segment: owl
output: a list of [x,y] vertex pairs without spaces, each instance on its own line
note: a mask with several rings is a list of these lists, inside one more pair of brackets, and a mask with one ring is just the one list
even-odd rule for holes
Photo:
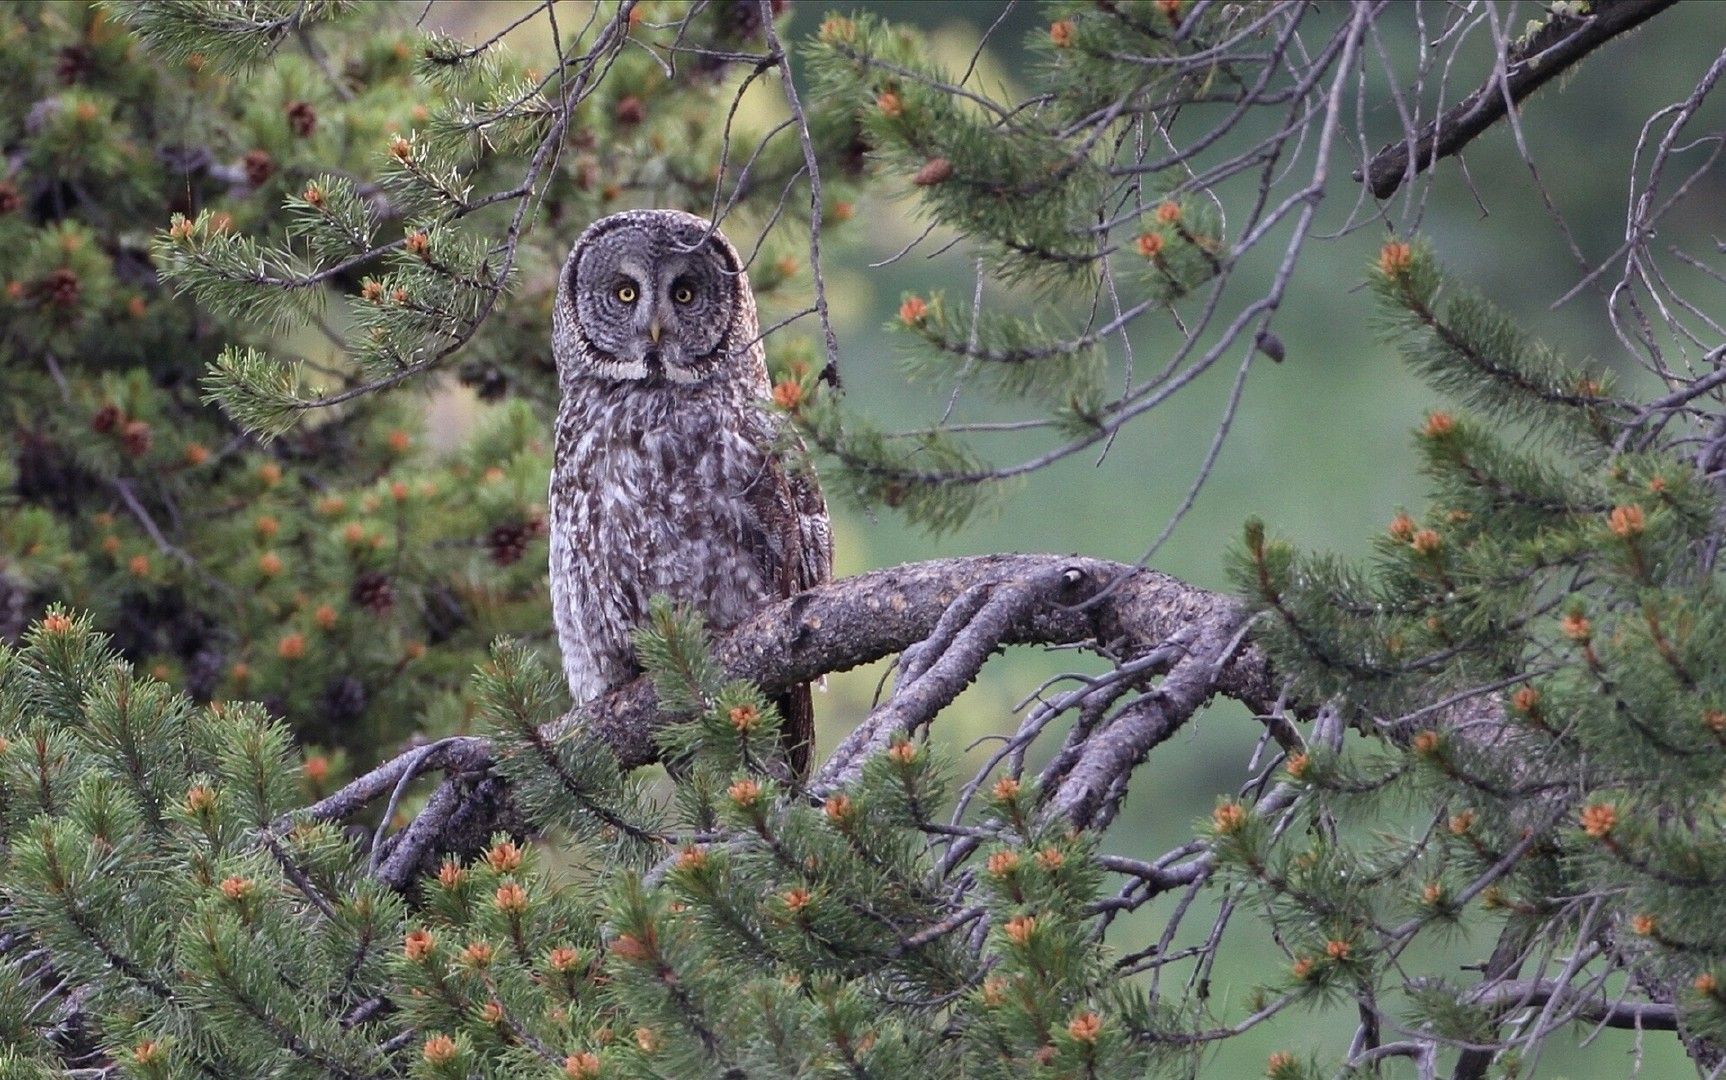
[[[668,209],[617,213],[593,223],[576,241],[560,275],[553,315],[553,349],[561,390],[549,498],[551,595],[565,675],[577,705],[590,700],[640,674],[631,639],[655,593],[694,607],[715,632],[731,628],[765,606],[831,579],[831,529],[826,506],[813,476],[782,461],[775,449],[799,446],[780,418],[765,408],[770,389],[752,289],[736,248],[704,219]],[[788,690],[777,703],[785,719],[785,751],[800,775],[806,771],[813,742],[812,704],[807,685]]]

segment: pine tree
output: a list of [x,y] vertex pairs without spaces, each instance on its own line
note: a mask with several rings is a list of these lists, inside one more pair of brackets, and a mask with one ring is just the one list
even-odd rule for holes
[[[1590,1026],[1673,1032],[1704,1074],[1726,1060],[1721,763],[1726,760],[1726,616],[1713,592],[1720,528],[1719,328],[1661,274],[1648,237],[1698,178],[1664,181],[1722,64],[1664,117],[1609,311],[1661,390],[1565,358],[1443,265],[1428,237],[1396,228],[1363,272],[1389,340],[1435,395],[1417,440],[1432,486],[1429,507],[1396,511],[1367,561],[1299,551],[1255,519],[1227,558],[1238,596],[1210,594],[1143,567],[1078,557],[984,555],[886,568],[794,597],[723,637],[660,601],[636,640],[644,677],[571,711],[545,634],[544,421],[555,392],[544,329],[567,233],[611,209],[648,202],[708,213],[750,237],[779,408],[805,438],[829,491],[936,531],[959,528],[1051,462],[1110,443],[1231,354],[1241,357],[1225,413],[1170,531],[1203,488],[1255,364],[1286,358],[1273,326],[1327,190],[1358,182],[1379,199],[1418,185],[1547,82],[1667,7],[1658,0],[1557,4],[1515,37],[1494,5],[1409,26],[1383,4],[1052,2],[1031,38],[1023,98],[941,66],[918,33],[865,12],[797,24],[779,2],[538,4],[494,39],[464,43],[382,5],[117,1],[1,9],[0,376],[11,440],[0,486],[0,1077],[1090,1077],[1199,1075],[1217,1043],[1340,1002],[1360,1015],[1351,1044],[1273,1054],[1266,1076],[1378,1075],[1393,1058],[1463,1077],[1530,1075],[1551,1040]],[[887,431],[846,398],[821,259],[864,197],[898,196],[929,226],[919,244],[958,243],[979,277],[970,299],[905,291],[895,324],[911,378],[942,387],[939,416],[917,431]],[[1219,695],[1247,704],[1265,729],[1254,777],[1162,856],[1117,855],[1121,804],[1164,744]],[[1017,643],[1085,648],[1106,665],[1049,687],[969,776],[928,732],[993,653]],[[893,687],[808,777],[778,759],[779,690],[894,655]],[[434,451],[414,394],[453,374],[491,405],[471,439]],[[1396,141],[1371,154],[1366,115],[1386,40],[1419,45]],[[1210,991],[1224,945],[1277,952],[1245,999]],[[1452,105],[1435,73],[1483,42],[1500,73]],[[1172,332],[1165,367],[1133,375],[1131,328]],[[777,86],[783,124],[756,132],[737,119],[746,93]],[[537,70],[507,40],[528,24],[547,31],[557,60]],[[1163,922],[1152,948],[1122,951],[1125,918],[1152,909]]]

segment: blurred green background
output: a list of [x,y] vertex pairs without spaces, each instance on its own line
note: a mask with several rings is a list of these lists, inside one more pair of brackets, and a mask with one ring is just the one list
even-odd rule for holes
[[[1217,467],[1200,500],[1151,565],[1201,586],[1225,589],[1222,554],[1252,514],[1301,546],[1358,556],[1399,507],[1420,507],[1425,488],[1410,432],[1441,400],[1417,381],[1376,334],[1371,298],[1360,285],[1387,232],[1373,222],[1337,239],[1324,237],[1372,215],[1339,157],[1315,232],[1275,325],[1288,350],[1285,363],[1257,365]],[[1240,357],[1236,352],[1166,405],[1127,428],[1101,461],[1093,450],[1037,474],[1002,510],[951,536],[931,538],[888,514],[862,515],[837,506],[837,572],[844,575],[910,560],[999,551],[1075,552],[1129,561],[1138,558],[1180,503],[1213,435]],[[1606,49],[1524,105],[1521,123],[1540,176],[1591,266],[1608,257],[1622,239],[1632,152],[1640,127],[1655,110],[1684,98],[1726,40],[1726,4],[1684,4]],[[1420,229],[1451,268],[1571,357],[1607,363],[1630,386],[1643,376],[1611,333],[1601,292],[1588,290],[1556,311],[1549,307],[1585,274],[1543,202],[1505,124],[1475,142],[1465,157],[1474,191],[1453,160],[1437,170]],[[854,224],[833,234],[827,262],[849,400],[891,429],[927,424],[946,407],[946,388],[909,383],[899,368],[901,340],[886,330],[905,291],[970,298],[974,266],[962,247],[930,260],[940,238],[890,266],[871,270],[923,230],[912,198],[877,197],[858,206]],[[1143,767],[1108,846],[1148,859],[1190,838],[1194,822],[1244,782],[1261,729],[1236,705],[1212,707]],[[1025,36],[1046,32],[1047,18],[1038,4],[904,0],[833,6],[836,11],[866,10],[924,29],[937,59],[962,72],[985,29],[1006,11],[978,67],[985,88],[1009,98],[1026,85]],[[996,661],[935,727],[935,739],[957,752],[1016,726],[1015,704],[1046,678],[1075,666],[1073,654],[1019,650]],[[1274,1049],[1336,1058],[1356,1023],[1351,1008],[1285,1015],[1210,1053],[1200,1072],[1207,1077],[1257,1077]],[[1585,1028],[1543,1053],[1537,1076],[1629,1077],[1638,1059],[1643,1077],[1688,1076],[1692,1069],[1670,1035],[1605,1032],[1582,1050]],[[1238,914],[1213,979],[1212,1003],[1225,1021],[1240,1018],[1253,985],[1278,978],[1285,961],[1249,912]],[[1700,181],[1687,205],[1668,219],[1661,242],[1708,253],[1726,198],[1717,170]],[[836,677],[817,703],[825,748],[865,714],[885,668],[877,666]],[[1449,943],[1410,953],[1411,969],[1458,978],[1490,951],[1497,926],[1483,924]],[[435,4],[428,20],[464,37],[498,30],[524,13],[522,3]],[[1403,74],[1412,73],[1413,8],[1402,4],[1383,23],[1385,48]],[[1395,115],[1381,66],[1367,72],[1367,123],[1380,143],[1394,132]],[[1155,940],[1167,901],[1121,924],[1113,941],[1124,952]],[[1144,319],[1133,345],[1141,373],[1162,364],[1175,337]],[[440,436],[453,441],[479,407],[455,392],[433,405]],[[1478,83],[1489,63],[1482,31],[1452,73],[1451,100]],[[983,446],[996,464],[1028,457],[1047,444],[1007,435]],[[811,35],[827,7],[799,2],[786,33],[788,43]],[[1542,14],[1537,4],[1507,4],[1499,10],[1510,28]],[[1199,940],[1211,925],[1207,911],[1193,913],[1176,947]],[[536,23],[510,39],[518,49],[550,51]],[[1717,99],[1692,122],[1697,133],[1726,127]],[[969,396],[961,399],[954,419],[981,417]],[[775,105],[768,93],[748,103],[764,117]],[[1406,192],[1390,205],[1393,221],[1409,213]],[[1252,299],[1250,270],[1235,284],[1236,296]],[[1407,1063],[1392,1063],[1386,1075],[1413,1075]],[[985,303],[1006,294],[989,284]]]

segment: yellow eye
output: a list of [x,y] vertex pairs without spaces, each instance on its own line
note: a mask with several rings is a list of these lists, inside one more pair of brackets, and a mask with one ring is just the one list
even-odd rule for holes
[[680,286],[674,291],[673,296],[674,301],[680,304],[686,304],[691,302],[694,297],[692,290],[686,286]]
[[625,284],[619,287],[616,292],[617,299],[625,303],[633,303],[636,299],[638,294],[636,288],[632,285]]

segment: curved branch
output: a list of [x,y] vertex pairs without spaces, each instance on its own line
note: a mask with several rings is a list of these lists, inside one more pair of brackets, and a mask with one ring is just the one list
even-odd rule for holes
[[1564,1007],[1573,1009],[1576,1021],[1598,1024],[1611,1028],[1674,1031],[1678,1028],[1677,1008],[1673,1003],[1639,1002],[1610,998],[1603,990],[1583,991],[1552,980],[1530,980],[1518,982],[1497,982],[1486,985],[1466,998],[1470,1003],[1496,1010],[1512,1010],[1542,1006],[1557,998]]
[[[726,678],[752,681],[769,694],[899,653],[929,638],[950,606],[969,590],[982,585],[994,593],[1011,586],[1032,590],[1032,597],[1001,628],[998,644],[1082,645],[1124,661],[1158,648],[1184,628],[1195,627],[1208,638],[1231,639],[1241,626],[1242,610],[1234,600],[1151,570],[1085,557],[1040,554],[974,556],[907,564],[837,581],[766,608],[717,643],[714,654]],[[552,727],[558,737],[591,739],[611,749],[625,769],[658,760],[654,736],[661,722],[650,679],[643,678],[567,714]],[[1269,712],[1277,699],[1278,683],[1264,654],[1249,642],[1218,664],[1209,690],[1240,701],[1258,712]]]
[[1079,581],[1076,571],[1072,582],[1063,574],[1050,569],[1037,578],[993,586],[974,586],[949,606],[927,639],[904,653],[894,692],[889,700],[849,733],[825,764],[811,786],[816,794],[843,788],[859,776],[867,759],[887,749],[896,734],[928,723],[967,687],[1006,636],[1039,604]]
[[[1275,711],[1280,684],[1263,652],[1240,636],[1244,612],[1232,598],[1195,587],[1159,572],[1094,558],[1040,554],[972,556],[901,565],[830,583],[764,609],[718,642],[714,654],[726,678],[751,681],[769,694],[931,643],[933,648],[907,665],[906,687],[864,723],[822,772],[844,771],[844,761],[909,725],[924,722],[962,689],[988,655],[1001,645],[1074,645],[1104,653],[1118,663],[1129,663],[1177,640],[1195,645],[1206,661],[1176,687],[1186,717],[1215,693],[1237,700],[1259,714]],[[440,769],[450,774],[440,799],[443,824],[415,829],[407,849],[385,852],[390,882],[400,888],[441,852],[473,849],[509,817],[503,792],[488,780],[492,749],[488,740],[468,736],[406,753],[275,825],[280,832],[295,818],[343,820],[391,793],[410,772]],[[656,735],[663,722],[650,679],[644,676],[545,725],[547,737],[589,740],[612,753],[626,770],[658,760]],[[1110,783],[1118,774],[1093,762],[1082,778],[1062,785],[1075,801],[1096,783]],[[1078,800],[1094,808],[1101,793]]]
[[1167,674],[1159,686],[1126,705],[1103,729],[1088,737],[1075,765],[1069,770],[1051,800],[1051,813],[1069,818],[1080,829],[1094,823],[1105,824],[1112,818],[1111,791],[1125,791],[1116,785],[1139,765],[1152,749],[1169,738],[1204,706],[1218,690],[1217,675],[1243,640],[1247,619],[1237,611],[1234,616],[1184,628],[1180,645],[1185,655]]
[[1375,198],[1388,199],[1404,182],[1435,164],[1439,159],[1460,153],[1469,143],[1507,115],[1510,108],[1614,38],[1636,27],[1674,4],[1677,0],[1598,0],[1587,17],[1553,13],[1545,24],[1505,54],[1502,75],[1495,73],[1467,97],[1403,141],[1384,146],[1354,178],[1365,182]]

